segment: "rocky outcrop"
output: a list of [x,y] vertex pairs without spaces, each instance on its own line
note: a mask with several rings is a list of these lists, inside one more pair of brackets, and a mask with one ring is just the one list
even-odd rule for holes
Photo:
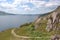
[[51,40],[60,40],[60,35],[58,35],[54,34],[56,35],[52,36]]
[[38,18],[38,21],[37,19],[35,23],[34,26],[35,24],[35,28],[36,30],[38,26],[39,26],[41,18]]
[[49,33],[50,30],[52,30],[53,24],[53,20],[51,16],[50,16],[48,20],[46,29]]
[[[50,30],[51,28],[53,28],[52,26],[54,26],[59,19],[57,16],[60,15],[60,11],[59,10],[60,10],[60,6],[58,8],[56,8],[56,10],[54,10],[54,11],[50,12],[45,15],[40,17],[35,21],[35,30],[37,27],[39,27],[39,24],[41,22],[41,20],[48,20],[48,22],[47,22],[47,28],[46,29],[48,30],[49,29]],[[49,26],[51,26],[49,27]],[[42,18],[43,18],[43,19]],[[52,18],[52,19],[51,19]],[[50,29],[49,28],[50,28]]]
[[[56,25],[60,23],[59,22],[60,17],[59,19],[60,15],[59,17],[60,13],[54,12],[53,11],[53,15],[49,18],[47,24],[48,22],[47,27],[47,32],[49,28],[50,31],[51,29],[56,30],[58,25]],[[50,20],[50,21],[49,22],[49,20]]]
[[[36,20],[35,25],[35,30],[38,26],[39,27],[40,24],[38,23],[40,23],[42,19],[41,18],[43,18],[43,20],[47,20],[47,21],[46,25],[47,23],[46,29],[48,32],[56,30],[59,31],[60,29],[60,25],[59,27],[60,21],[60,5],[57,9],[56,7],[56,10],[53,11],[48,13],[48,14],[45,15],[40,17],[39,19]],[[56,34],[52,40],[59,40],[60,39],[60,35],[59,37],[57,33],[59,32],[56,32],[57,36]],[[47,19],[44,19],[45,18]]]

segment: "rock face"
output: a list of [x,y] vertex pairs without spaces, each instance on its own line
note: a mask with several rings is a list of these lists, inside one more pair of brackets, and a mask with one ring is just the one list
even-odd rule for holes
[[41,18],[38,18],[38,20],[36,20],[35,24],[35,28],[36,30],[39,25]]
[[[53,15],[49,18],[47,24],[48,22],[47,26],[47,30],[50,29],[48,30],[53,29],[54,30],[55,28],[56,30],[58,25],[55,24],[59,24],[60,14],[60,13],[54,12],[53,11]],[[50,21],[49,22],[49,20],[50,20]],[[48,29],[48,27],[49,27],[49,28]]]
[[51,16],[48,20],[46,29],[49,33],[50,30],[52,30],[53,24],[53,20]]
[[[57,8],[55,8],[57,9],[53,11],[48,13],[47,15],[42,16],[43,20],[47,20],[47,22],[46,25],[47,23],[46,29],[49,33],[51,31],[58,30],[56,31],[60,30],[59,23],[60,25],[60,6]],[[41,21],[42,20],[41,17],[37,19],[35,23],[35,28],[36,30],[38,26],[39,27],[40,24],[39,24]],[[59,40],[60,38],[60,36],[57,35],[56,34],[52,40]],[[48,19],[43,19],[46,18]]]
[[[41,21],[43,17],[43,20],[48,20],[46,29],[48,32],[48,28],[50,31],[53,27],[54,29],[55,24],[58,23],[58,22],[60,18],[59,19],[60,15],[60,6],[57,8],[55,8],[57,9],[51,12],[47,13],[47,15],[42,16],[35,21],[35,30],[38,26],[39,28],[39,24]],[[49,19],[46,19],[47,18]]]
[[60,35],[55,35],[50,39],[53,40],[60,40]]

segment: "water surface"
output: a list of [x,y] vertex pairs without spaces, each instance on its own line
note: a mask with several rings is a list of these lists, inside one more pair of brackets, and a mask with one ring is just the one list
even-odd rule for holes
[[10,28],[18,27],[23,24],[26,23],[34,21],[37,16],[35,15],[0,15],[0,31]]

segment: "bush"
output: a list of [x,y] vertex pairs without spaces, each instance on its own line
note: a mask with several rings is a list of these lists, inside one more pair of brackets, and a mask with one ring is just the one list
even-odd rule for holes
[[21,27],[28,26],[32,23],[30,22],[31,23],[26,23],[20,26]]
[[26,28],[28,31],[34,31],[34,25],[32,24],[30,25]]

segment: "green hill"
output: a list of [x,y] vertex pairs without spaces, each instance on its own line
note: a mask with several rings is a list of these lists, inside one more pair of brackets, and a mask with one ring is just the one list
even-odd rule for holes
[[[52,36],[56,34],[56,32],[59,34],[60,34],[60,31],[59,30],[52,30],[48,32],[46,29],[48,20],[51,17],[51,14],[53,16],[53,20],[55,16],[53,16],[55,13],[56,12],[56,14],[59,14],[57,17],[57,18],[60,18],[60,16],[59,15],[60,15],[60,6],[56,9],[54,11],[47,13],[40,16],[39,16],[39,18],[34,21],[34,22],[31,22],[31,23],[26,23],[20,26],[19,28],[15,28],[15,29],[4,30],[6,31],[0,32],[0,40],[51,40]],[[58,25],[57,28],[60,28],[58,26],[60,26],[60,23],[56,23],[57,21],[56,19],[54,25]],[[45,18],[47,18],[45,19]],[[41,19],[41,20],[40,20]],[[37,25],[37,26],[36,25]],[[36,26],[36,27],[35,26]],[[55,29],[55,28],[54,29]]]
[[[43,37],[41,38],[33,38],[30,40],[51,40],[51,36],[56,34],[56,31],[59,35],[60,33],[59,29],[58,31],[54,28],[52,28],[56,30],[52,30],[49,32],[46,30],[47,24],[49,17],[53,16],[52,17],[54,21],[55,14],[58,15],[60,15],[60,6],[58,7],[53,11],[42,15],[37,19],[35,19],[37,20],[33,22],[29,24],[30,23],[25,24],[21,26],[19,27],[21,28],[16,29],[15,32],[16,34],[22,36],[35,37]],[[54,25],[58,25],[57,24],[55,21]],[[35,25],[38,25],[36,29],[35,26]],[[59,26],[60,24],[60,23],[58,24]],[[40,21],[38,20],[41,19]],[[57,19],[55,19],[56,20],[57,22]],[[60,28],[60,27],[56,27],[59,28]],[[60,19],[60,16],[59,17]],[[58,18],[58,17],[57,16],[57,18]],[[46,19],[45,20],[45,18],[46,18]],[[38,22],[37,23],[37,21],[38,21]],[[47,37],[49,38],[46,38]]]

